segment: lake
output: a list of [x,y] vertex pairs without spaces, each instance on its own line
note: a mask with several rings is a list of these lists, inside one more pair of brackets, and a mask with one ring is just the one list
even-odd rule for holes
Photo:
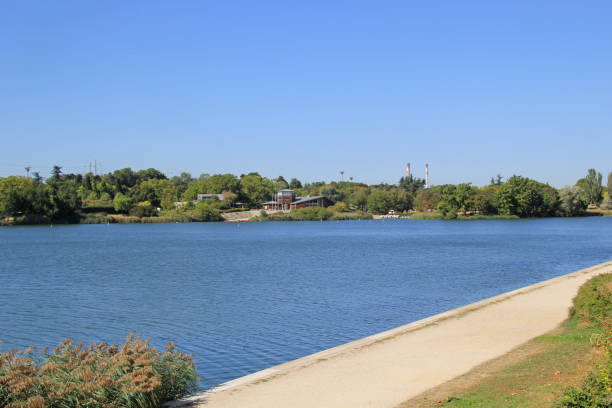
[[169,341],[176,342],[178,350],[194,353],[203,388],[460,306],[612,259],[612,218],[592,217],[568,219],[497,220],[473,221],[387,220],[324,222],[217,223],[0,227],[0,334],[2,350],[30,345],[55,347],[65,337],[88,342],[122,343],[131,330],[153,339],[152,344],[162,346]]

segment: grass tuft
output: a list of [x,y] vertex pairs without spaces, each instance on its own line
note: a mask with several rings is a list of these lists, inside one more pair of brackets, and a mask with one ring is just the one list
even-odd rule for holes
[[0,354],[0,406],[10,408],[120,408],[153,408],[164,402],[178,398],[196,390],[198,379],[197,372],[191,356],[175,350],[173,344],[168,344],[164,352],[149,346],[150,339],[144,340],[132,333],[121,347],[104,343],[77,344],[71,339],[66,339],[49,354],[45,348],[36,354],[33,347],[24,350],[14,350]]

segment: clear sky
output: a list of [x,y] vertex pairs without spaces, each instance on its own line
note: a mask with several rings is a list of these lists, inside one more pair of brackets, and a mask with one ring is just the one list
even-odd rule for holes
[[84,172],[96,159],[99,173],[126,167],[137,169],[155,167],[171,176],[187,170],[193,174],[257,171],[264,176],[332,181],[340,179],[340,170],[364,183],[397,182],[411,161],[414,175],[424,177],[424,163],[429,162],[432,184],[467,182],[483,186],[494,174],[527,176],[559,187],[576,182],[592,166],[606,175],[612,168],[612,2],[608,1],[225,1],[42,1],[0,1],[0,176],[24,173],[25,164],[47,176],[53,163],[63,166],[66,172]]

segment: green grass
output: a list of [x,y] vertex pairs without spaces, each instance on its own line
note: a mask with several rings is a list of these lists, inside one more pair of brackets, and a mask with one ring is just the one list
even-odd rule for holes
[[[592,279],[581,287],[570,312],[570,317],[557,329],[533,340],[523,347],[542,348],[529,357],[495,372],[476,384],[440,402],[437,406],[464,408],[507,407],[594,407],[607,406],[608,402],[603,405],[561,405],[562,398],[567,395],[568,387],[579,387],[595,368],[596,373],[601,371],[601,367],[610,366],[609,360],[612,356],[605,353],[605,338],[611,334],[605,324],[610,324],[612,313],[612,274],[603,274]],[[593,391],[585,384],[587,394]],[[604,361],[604,365],[598,366],[600,361]],[[572,391],[573,395],[583,391]]]
[[439,220],[443,219],[442,215],[436,212],[430,212],[432,213],[426,212],[416,212],[418,213],[413,213],[410,215],[410,219],[419,220]]

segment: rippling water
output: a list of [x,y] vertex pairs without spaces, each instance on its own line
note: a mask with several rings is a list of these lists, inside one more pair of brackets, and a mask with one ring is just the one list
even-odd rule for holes
[[176,342],[180,350],[195,353],[203,388],[478,300],[612,259],[612,218],[583,218],[506,221],[451,222],[410,220],[228,224],[219,223],[189,224],[96,225],[0,228],[0,338],[4,338],[3,348],[54,345],[67,336],[79,341],[122,342],[132,329],[153,340],[154,345],[162,346],[168,341]]

